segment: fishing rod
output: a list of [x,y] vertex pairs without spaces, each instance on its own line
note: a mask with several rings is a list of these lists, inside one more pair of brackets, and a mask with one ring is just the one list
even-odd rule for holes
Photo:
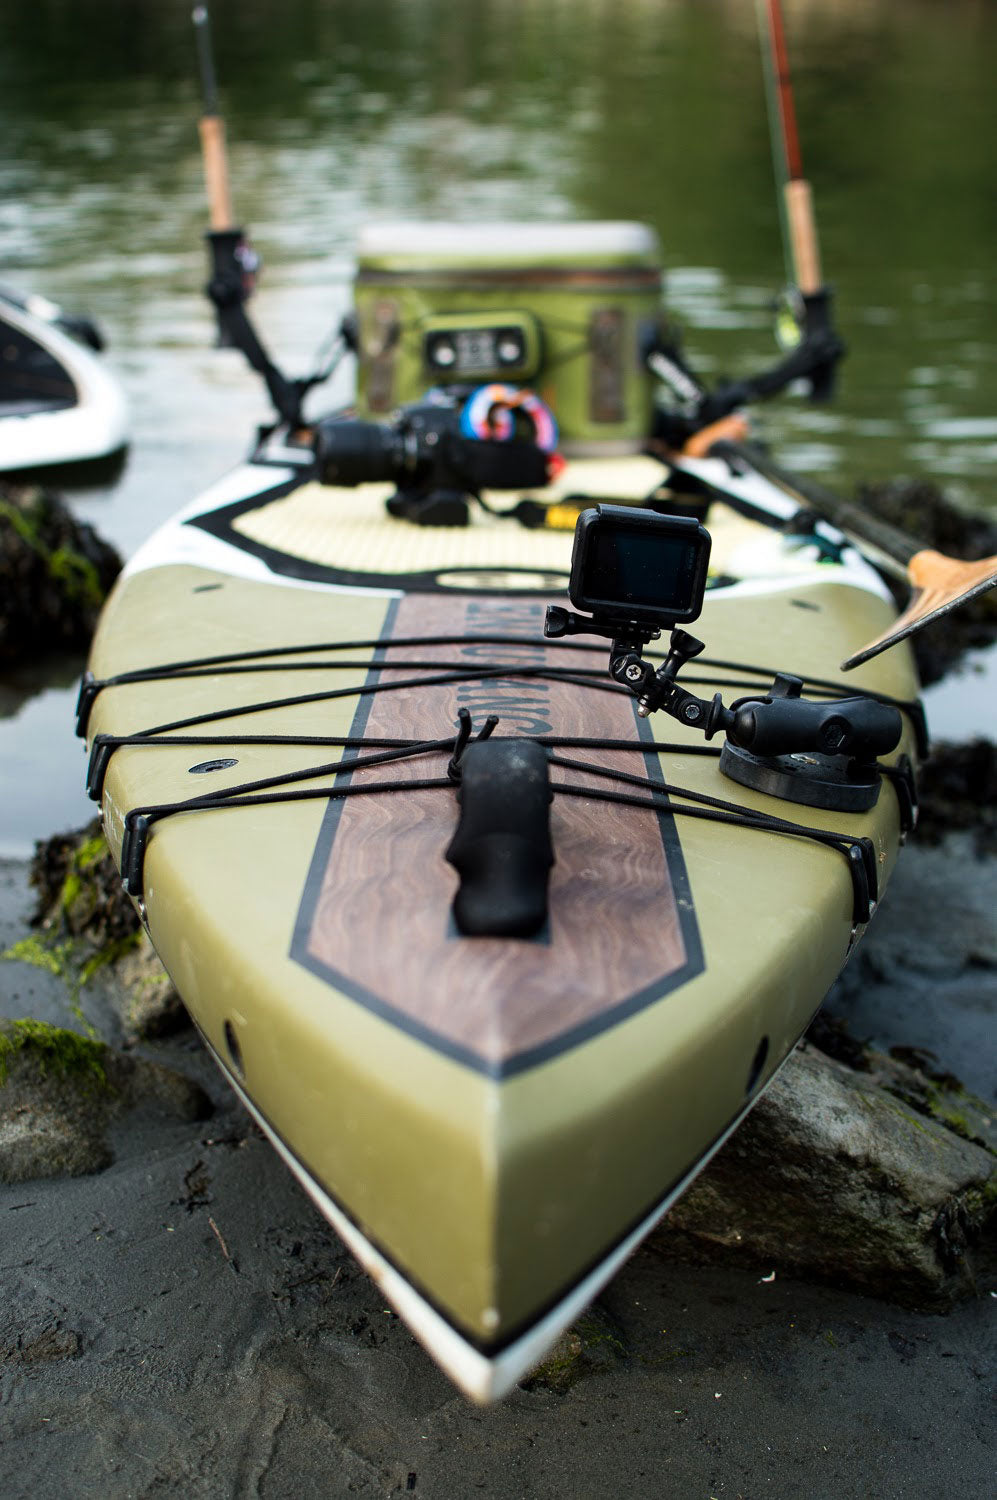
[[779,197],[781,231],[789,288],[787,304],[777,324],[780,341],[789,346],[811,343],[818,353],[823,344],[823,357],[816,358],[808,375],[812,399],[825,400],[832,396],[836,363],[845,349],[834,331],[831,314],[831,290],[823,280],[810,182],[804,177],[780,0],[756,0],[769,124],[776,177],[782,188]]
[[[689,474],[701,455],[707,453],[707,468],[719,458],[727,463],[727,476],[715,482],[717,492],[737,507],[785,525],[787,504],[831,523],[873,563],[904,581],[912,591],[908,607],[890,628],[842,663],[842,670],[852,669],[997,585],[997,556],[972,562],[946,556],[834,495],[831,491],[783,471],[757,449],[738,442],[720,441],[677,460],[677,467]],[[804,175],[780,0],[756,0],[766,87],[766,99],[776,176],[781,183],[780,220],[788,278],[794,289],[796,340],[827,339],[830,352],[810,376],[812,397],[823,400],[832,395],[835,365],[843,350],[831,323],[831,289],[823,282],[811,187]],[[767,502],[757,483],[769,486]],[[702,472],[699,477],[710,487],[712,481]]]
[[244,230],[235,225],[231,199],[224,125],[219,109],[218,92],[207,5],[199,5],[192,11],[204,104],[199,126],[211,228],[206,233],[210,254],[211,278],[205,291],[215,307],[220,345],[239,349],[264,380],[271,399],[280,417],[292,428],[301,425],[303,398],[322,375],[302,380],[288,380],[271,360],[246,312],[245,303],[252,294],[261,259],[251,247]]
[[675,399],[671,407],[658,404],[653,437],[669,448],[682,449],[695,435],[749,403],[773,396],[796,382],[805,381],[813,400],[827,400],[833,393],[835,366],[846,349],[831,323],[831,289],[823,282],[810,185],[804,177],[781,10],[779,0],[756,0],[768,115],[776,177],[781,184],[779,212],[788,287],[777,320],[777,337],[785,352],[781,361],[756,375],[724,382],[709,390],[688,363],[674,335],[654,330],[647,335],[642,350],[643,362]]
[[210,31],[210,21],[207,7],[199,4],[192,13],[205,109],[199,121],[199,129],[212,232],[229,232],[235,229],[231,202],[224,123],[219,110],[217,85]]

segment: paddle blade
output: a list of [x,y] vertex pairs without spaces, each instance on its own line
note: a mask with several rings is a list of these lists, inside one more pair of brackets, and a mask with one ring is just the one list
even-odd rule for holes
[[913,555],[908,566],[908,577],[914,592],[906,610],[889,629],[842,663],[841,670],[850,670],[918,631],[932,621],[952,611],[997,585],[997,555],[975,562],[963,562],[932,550],[923,550]]

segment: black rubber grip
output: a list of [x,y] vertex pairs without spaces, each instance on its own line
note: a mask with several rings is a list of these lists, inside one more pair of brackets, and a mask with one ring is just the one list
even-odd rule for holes
[[445,856],[461,877],[452,908],[460,933],[469,936],[532,937],[546,924],[548,875],[554,860],[550,831],[551,792],[546,751],[537,742],[514,739],[491,739],[469,745],[461,758],[460,820]]
[[903,726],[901,716],[896,708],[870,698],[854,697],[826,702],[807,702],[793,698],[775,698],[770,701],[751,702],[737,710],[728,734],[733,743],[759,756],[772,756],[810,750],[826,754],[845,754],[866,762],[892,750],[901,738]]

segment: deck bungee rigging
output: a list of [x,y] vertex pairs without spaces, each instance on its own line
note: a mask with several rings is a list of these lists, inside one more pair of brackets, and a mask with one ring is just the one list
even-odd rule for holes
[[[441,660],[393,662],[377,657],[319,661],[286,660],[317,652],[436,645],[542,645],[555,656],[559,647],[517,636],[450,635],[287,646],[135,669],[101,681],[89,676],[81,686],[77,729],[84,738],[93,704],[101,691],[131,684],[253,673],[365,669],[378,680],[320,692],[238,704],[124,735],[95,734],[92,741],[87,780],[88,795],[99,803],[113,752],[124,747],[209,748],[291,745],[376,751],[298,769],[172,803],[130,808],[124,819],[122,877],[129,895],[142,900],[142,867],[149,833],[154,823],[178,814],[307,799],[447,788],[459,782],[460,760],[472,734],[471,713],[461,708],[456,739],[382,741],[353,736],[239,735],[183,735],[180,731],[223,720],[344,697],[366,697],[385,692],[466,682],[538,677],[562,681],[583,689],[627,695],[627,689],[606,679],[604,670],[542,664],[480,662],[469,668]],[[721,756],[720,746],[644,740],[607,740],[580,736],[524,735],[547,750],[550,765],[639,789],[649,797],[564,782],[552,783],[552,792],[710,820],[736,827],[811,839],[845,855],[854,888],[855,924],[867,923],[879,897],[875,858],[868,840],[812,828],[763,812],[748,812],[733,803],[669,782],[665,784],[599,764],[573,760],[556,752],[571,748],[591,751]],[[293,790],[295,783],[360,772],[397,761],[450,752],[446,776],[396,782],[376,781]],[[699,666],[738,676],[696,673],[683,681],[711,688],[750,686],[750,679],[773,675],[764,667],[700,657]],[[905,830],[911,829],[916,813],[916,794],[909,762],[905,756],[898,766],[876,765],[895,787]],[[924,733],[923,709],[918,701],[898,701],[885,694],[869,693],[869,700],[905,712],[920,738]],[[810,678],[804,683],[813,700],[847,700],[842,684]],[[414,668],[426,675],[384,682],[380,675],[390,671],[410,673]],[[501,716],[489,716],[476,742],[491,738]],[[600,653],[600,647],[579,644],[566,649]],[[652,658],[665,660],[662,652],[648,652]],[[220,770],[236,762],[219,762]]]

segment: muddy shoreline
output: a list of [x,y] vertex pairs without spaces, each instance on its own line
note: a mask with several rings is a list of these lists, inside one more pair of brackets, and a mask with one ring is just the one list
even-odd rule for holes
[[[472,1408],[440,1375],[311,1206],[218,1077],[189,1028],[135,1050],[200,1084],[215,1106],[209,1120],[168,1119],[152,1103],[109,1127],[114,1162],[94,1175],[0,1186],[4,1295],[0,1320],[0,1436],[10,1497],[283,1495],[566,1496],[656,1496],[945,1497],[957,1491],[985,1493],[992,1473],[990,1390],[994,1369],[995,1281],[945,1315],[912,1311],[830,1285],[810,1285],[769,1266],[684,1264],[653,1243],[639,1251],[599,1298],[572,1381],[533,1381],[491,1411]],[[858,1035],[913,1045],[929,1031],[942,1057],[961,1047],[985,1088],[993,1081],[973,1027],[997,1010],[997,958],[984,942],[997,861],[975,856],[964,834],[907,854],[877,922],[829,1003]],[[0,964],[1,1012],[71,1024],[63,980],[30,964]],[[24,862],[0,863],[0,945],[26,935],[33,902]],[[942,931],[947,945],[926,977],[923,958]],[[108,1015],[86,1000],[90,1020],[114,1030]]]

